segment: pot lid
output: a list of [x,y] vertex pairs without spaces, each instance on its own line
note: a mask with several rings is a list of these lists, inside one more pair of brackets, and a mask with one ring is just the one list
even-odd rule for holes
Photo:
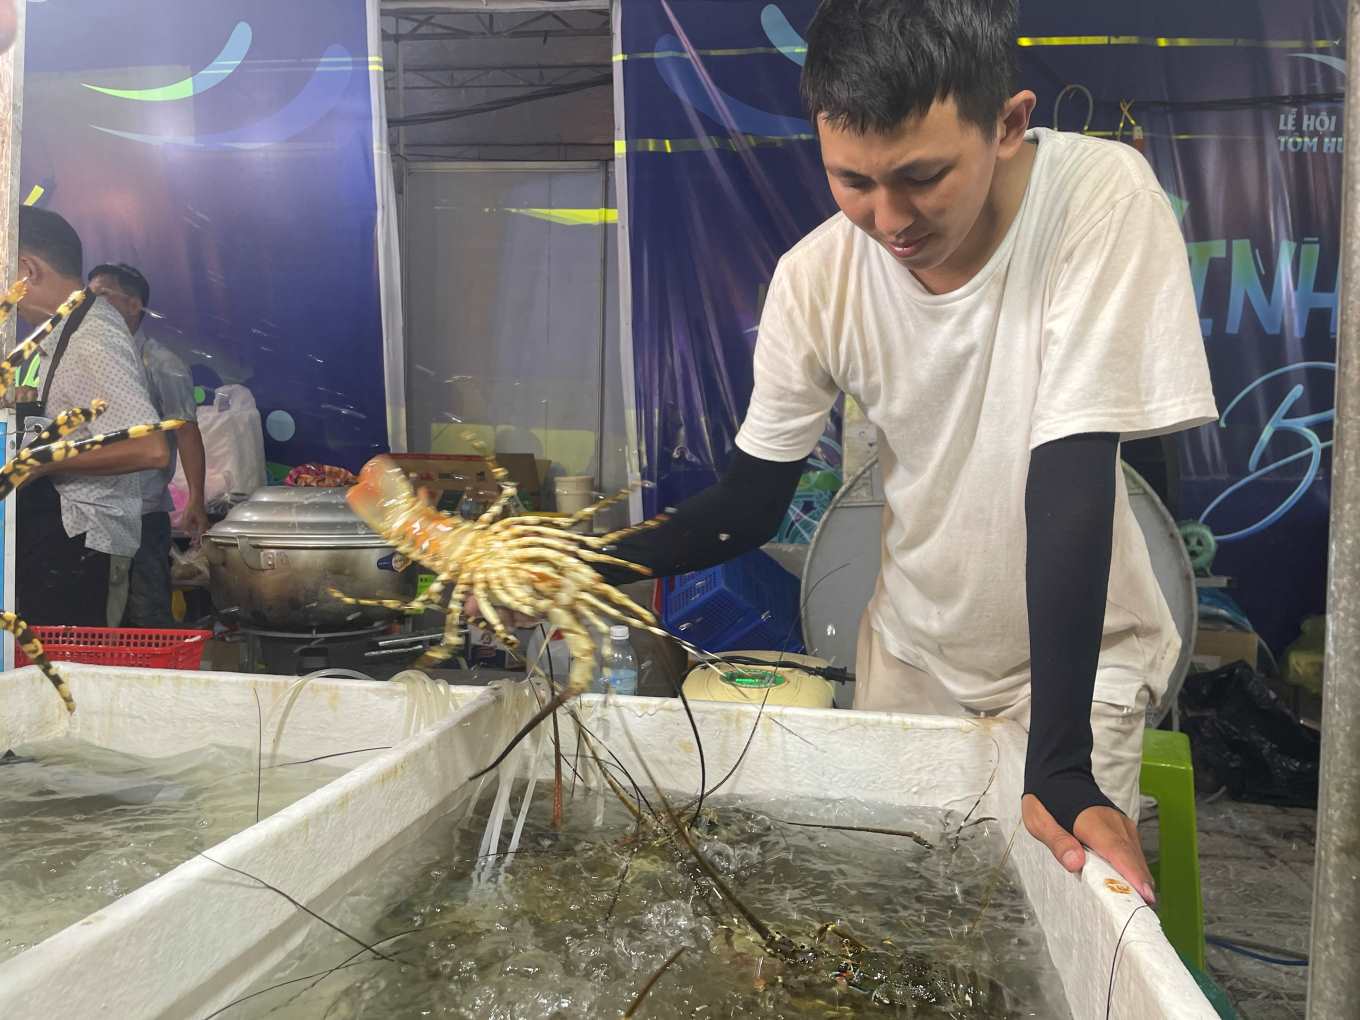
[[350,510],[345,501],[348,488],[331,488],[267,486],[257,490],[244,502],[233,508],[226,517],[207,533],[209,539],[231,541],[241,537],[259,540],[272,538],[333,540],[326,544],[384,544],[382,539]]

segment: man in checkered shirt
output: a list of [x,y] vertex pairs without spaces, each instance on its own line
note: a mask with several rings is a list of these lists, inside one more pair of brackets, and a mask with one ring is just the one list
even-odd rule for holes
[[[17,610],[30,624],[106,626],[111,557],[134,557],[140,544],[142,494],[136,472],[165,467],[170,456],[164,435],[158,433],[104,447],[71,460],[37,467],[19,491],[16,578]],[[103,399],[109,408],[96,422],[97,431],[106,432],[158,420],[143,371],[122,316],[106,299],[94,298],[54,370],[51,365],[62,331],[56,331],[42,343],[42,373],[53,372],[43,413],[47,417]],[[71,293],[83,288],[82,243],[73,228],[57,213],[32,207],[19,208],[19,275],[28,281],[29,290],[18,311],[30,323],[44,322]],[[86,425],[69,435],[76,441],[93,433]]]

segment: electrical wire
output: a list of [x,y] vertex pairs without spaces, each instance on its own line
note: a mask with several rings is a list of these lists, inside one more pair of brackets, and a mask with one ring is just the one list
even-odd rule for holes
[[1344,93],[1339,92],[1288,94],[1214,98],[1193,100],[1122,99],[1115,102],[1097,101],[1097,107],[1108,107],[1118,105],[1121,110],[1126,106],[1130,109],[1135,105],[1145,111],[1230,111],[1333,103],[1338,105],[1344,103]]
[[1231,939],[1215,935],[1206,934],[1205,939],[1206,943],[1260,962],[1281,966],[1300,967],[1309,966],[1309,957],[1305,954],[1300,954],[1288,949],[1240,939]]
[[[1117,101],[1120,117],[1113,137],[1120,141],[1125,130],[1131,126],[1137,131],[1141,126],[1131,112],[1135,104],[1144,112],[1172,112],[1215,111],[1224,112],[1296,107],[1311,104],[1343,104],[1344,92],[1326,92],[1214,98],[1193,100],[1135,99],[1121,99]],[[1068,85],[1060,93],[1054,105],[1053,122],[1055,129],[1058,125],[1059,105],[1069,92],[1081,92],[1089,96],[1089,90],[1079,85]],[[1109,102],[1099,102],[1091,98],[1090,103],[1091,109],[1082,128],[1083,133],[1088,130],[1096,107],[1108,108],[1116,104]]]
[[1134,908],[1126,920],[1119,934],[1112,956],[1105,1014],[1106,1020],[1111,1017],[1113,991],[1115,983],[1120,950],[1125,936],[1137,913],[1144,909],[1151,909],[1149,904],[1144,903]]
[[1095,100],[1089,89],[1083,85],[1074,83],[1066,86],[1059,92],[1054,102],[1052,122],[1054,130],[1059,130],[1059,112],[1061,104],[1070,92],[1079,92],[1085,96],[1088,106],[1085,119],[1080,132],[1085,133],[1089,128],[1094,114]]
[[1132,114],[1133,100],[1119,100],[1121,114],[1120,120],[1114,135],[1114,141],[1122,141],[1122,135],[1126,124],[1131,125],[1134,132],[1134,137],[1137,138],[1140,126]]
[[401,117],[388,117],[387,127],[417,126],[453,120],[513,107],[537,100],[570,94],[578,91],[612,85],[612,76],[607,75],[577,83],[551,86],[515,96],[483,102],[460,108],[428,112]]
[[1221,799],[1228,793],[1228,788],[1225,784],[1217,790],[1199,799],[1200,806],[1212,804]]
[[1234,110],[1284,106],[1289,107],[1317,103],[1344,103],[1344,92],[1321,93],[1290,94],[1194,100],[1127,100],[1130,107],[1136,104],[1144,110]]
[[[726,653],[717,653],[715,657],[723,664],[762,667],[768,670],[779,668],[790,668],[834,682],[841,683],[854,682],[854,674],[844,668],[832,666],[816,666],[790,662],[786,664],[748,656],[734,655]],[[701,660],[689,666],[682,677],[682,682],[698,669],[713,665],[712,661]]]

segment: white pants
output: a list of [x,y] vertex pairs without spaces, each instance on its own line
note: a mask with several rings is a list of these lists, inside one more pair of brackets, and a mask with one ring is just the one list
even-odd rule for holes
[[[893,656],[884,647],[866,612],[860,622],[856,659],[853,709],[962,717],[980,715],[961,705],[934,676]],[[1136,822],[1139,811],[1139,776],[1142,758],[1142,739],[1149,693],[1144,687],[1132,707],[1094,700],[1090,709],[1093,738],[1092,767],[1094,777],[1105,795]],[[1027,691],[1015,704],[984,714],[1014,720],[1028,732],[1031,700]]]

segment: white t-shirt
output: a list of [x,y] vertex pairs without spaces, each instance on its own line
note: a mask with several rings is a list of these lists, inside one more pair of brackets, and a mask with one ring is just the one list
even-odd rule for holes
[[[978,711],[998,710],[1027,696],[1029,677],[1024,494],[1031,449],[1075,433],[1116,432],[1131,440],[1212,422],[1217,418],[1184,244],[1168,200],[1144,158],[1127,145],[1035,128],[1028,137],[1039,145],[1022,206],[1000,247],[971,281],[953,292],[934,296],[875,241],[839,214],[815,229],[781,259],[770,285],[755,350],[755,387],[736,445],[750,455],[779,462],[801,459],[813,449],[839,390],[854,396],[880,432],[879,455],[887,507],[880,586],[870,608],[873,625],[891,654],[935,676],[963,705]],[[1097,699],[1131,705],[1142,687],[1164,692],[1180,643],[1119,472],[1110,583],[1096,690]]]

